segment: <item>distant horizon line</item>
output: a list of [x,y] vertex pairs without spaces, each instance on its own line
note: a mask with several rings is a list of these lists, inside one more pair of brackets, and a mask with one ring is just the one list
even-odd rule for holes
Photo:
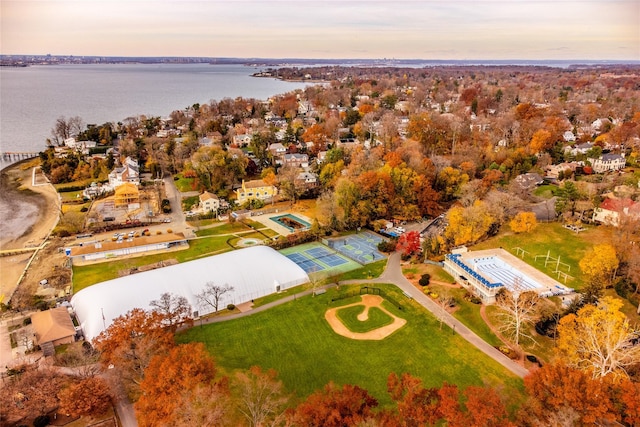
[[390,63],[394,62],[403,63],[428,62],[475,62],[508,63],[536,62],[551,63],[590,63],[607,64],[612,63],[621,65],[626,64],[632,65],[640,64],[640,59],[588,59],[584,58],[562,59],[546,58],[548,59],[524,58],[494,59],[480,58],[450,59],[402,58],[334,58],[292,57],[240,57],[218,56],[187,56],[165,55],[101,55],[49,54],[5,54],[0,54],[0,58],[38,57],[49,58],[81,58],[104,59],[128,59],[133,60],[137,59],[192,60],[223,61],[260,62],[317,62],[321,63],[346,62],[374,62]]

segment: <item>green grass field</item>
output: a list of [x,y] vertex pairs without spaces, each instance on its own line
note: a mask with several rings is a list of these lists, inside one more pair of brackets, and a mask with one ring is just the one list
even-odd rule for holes
[[[600,228],[592,227],[585,231],[578,234],[563,227],[558,223],[542,223],[532,233],[513,234],[506,226],[499,235],[473,246],[470,250],[477,250],[501,247],[515,255],[517,247],[524,249],[527,253],[521,259],[554,279],[558,280],[558,275],[553,273],[556,266],[555,261],[549,262],[546,268],[542,259],[535,260],[535,255],[546,255],[549,250],[551,257],[556,258],[560,257],[560,262],[568,264],[569,268],[561,265],[560,270],[566,272],[575,279],[567,280],[566,285],[577,290],[581,289],[583,278],[578,263],[588,250],[596,244],[609,242],[608,233]],[[561,276],[559,282],[565,283]]]
[[356,384],[365,388],[385,406],[391,402],[386,390],[386,381],[390,372],[408,372],[423,379],[425,386],[441,386],[444,380],[462,387],[470,385],[487,385],[499,387],[509,396],[516,398],[522,393],[522,381],[447,328],[440,328],[436,319],[414,301],[407,300],[394,285],[375,285],[382,288],[390,296],[403,304],[404,310],[400,311],[390,305],[385,306],[392,313],[407,320],[407,324],[388,338],[380,341],[357,341],[340,336],[334,332],[323,317],[328,308],[346,305],[360,300],[360,296],[330,302],[339,293],[352,292],[359,287],[343,286],[338,289],[332,288],[322,295],[313,297],[308,296],[247,317],[193,328],[178,335],[178,342],[199,341],[205,343],[220,369],[226,374],[255,365],[276,370],[288,390],[303,398],[331,381],[340,384]]

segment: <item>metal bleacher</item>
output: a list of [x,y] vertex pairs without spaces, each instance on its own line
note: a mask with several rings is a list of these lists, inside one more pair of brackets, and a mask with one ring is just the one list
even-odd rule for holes
[[477,281],[484,286],[488,288],[496,288],[504,285],[501,283],[491,283],[481,275],[475,271],[466,264],[460,259],[460,254],[447,254],[446,258],[450,260],[455,264],[463,269],[466,273]]

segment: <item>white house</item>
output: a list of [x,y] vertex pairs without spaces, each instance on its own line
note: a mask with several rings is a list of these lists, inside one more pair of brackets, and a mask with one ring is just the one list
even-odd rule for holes
[[301,172],[296,176],[295,181],[299,184],[306,188],[314,187],[318,185],[318,177],[316,174],[309,172]]
[[595,173],[604,173],[610,171],[615,171],[623,169],[626,165],[626,161],[624,156],[619,154],[612,154],[610,153],[601,155],[598,159],[589,159],[592,165],[592,167]]
[[563,135],[563,139],[567,142],[574,142],[576,141],[576,137],[572,131],[565,131]]
[[268,149],[271,154],[275,157],[283,155],[287,152],[287,148],[281,143],[273,143],[269,145]]
[[594,147],[594,144],[590,142],[585,142],[587,143],[575,144],[573,145],[565,148],[565,153],[571,153],[571,155],[576,156],[580,154],[585,154]]
[[125,161],[124,161],[122,166],[115,168],[109,175],[109,185],[114,189],[121,185],[125,183],[132,183],[136,185],[136,186],[140,184],[139,167],[138,162],[130,157],[126,157]]
[[199,205],[201,209],[205,212],[216,211],[220,208],[220,200],[217,195],[206,191],[199,196]]

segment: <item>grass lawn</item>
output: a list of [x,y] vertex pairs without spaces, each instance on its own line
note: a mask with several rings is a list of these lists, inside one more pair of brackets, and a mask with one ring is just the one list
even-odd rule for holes
[[183,174],[177,174],[174,176],[178,177],[178,180],[174,180],[174,183],[179,191],[182,192],[187,192],[197,190],[197,188],[193,188],[193,185],[195,178],[186,178],[181,175]]
[[196,235],[200,237],[205,236],[213,236],[227,234],[232,234],[240,232],[248,232],[253,230],[244,224],[240,222],[234,222],[232,223],[222,223],[221,225],[196,231]]
[[409,279],[417,278],[418,279],[424,274],[428,273],[431,277],[431,280],[439,281],[452,284],[455,283],[454,278],[441,267],[436,265],[420,263],[418,264],[411,264],[403,266],[402,270],[404,275]]
[[[555,344],[553,339],[545,336],[541,336],[536,333],[535,328],[532,326],[528,328],[528,333],[535,338],[535,342],[525,338],[521,339],[520,345],[525,352],[536,356],[544,362],[548,363],[553,359],[555,350]],[[486,312],[490,322],[497,327],[502,323],[499,315],[500,309],[496,306],[487,306]]]
[[350,271],[333,277],[331,281],[340,281],[362,279],[366,280],[367,279],[376,278],[380,276],[386,267],[387,259],[383,259],[366,265],[361,268]]
[[556,194],[558,190],[557,186],[546,184],[548,185],[543,185],[539,186],[535,189],[534,194],[539,197],[547,198],[547,199],[552,197]]
[[[585,231],[578,234],[563,227],[558,223],[542,223],[532,233],[513,234],[507,226],[495,237],[491,238],[472,247],[471,250],[477,250],[501,247],[515,255],[515,248],[519,247],[527,251],[522,260],[553,278],[558,280],[558,275],[553,273],[556,266],[555,261],[548,264],[546,268],[542,259],[535,261],[535,255],[545,255],[550,251],[550,256],[556,258],[560,255],[560,261],[569,265],[569,269],[563,265],[559,268],[575,278],[567,280],[566,285],[577,290],[582,288],[583,278],[578,263],[588,250],[596,244],[609,242],[610,238],[607,230],[601,227],[590,227]],[[563,279],[558,281],[564,283]]]
[[360,341],[348,339],[335,333],[323,317],[327,309],[359,301],[359,296],[331,302],[338,293],[353,291],[355,287],[341,286],[339,290],[334,288],[319,296],[307,296],[260,313],[238,319],[195,327],[176,336],[179,342],[201,341],[205,344],[224,374],[256,365],[277,370],[287,389],[302,398],[332,381],[338,384],[356,384],[365,388],[384,405],[392,403],[386,391],[386,380],[390,372],[408,372],[423,379],[426,386],[441,386],[443,380],[464,387],[471,385],[488,385],[502,388],[507,395],[517,399],[522,390],[522,381],[447,328],[440,330],[438,321],[414,301],[408,301],[394,285],[375,285],[382,288],[393,298],[404,303],[404,310],[400,311],[388,305],[389,311],[409,321],[405,326],[386,339],[379,341]]
[[170,259],[176,259],[180,262],[185,262],[228,251],[232,249],[227,243],[228,236],[215,237],[191,240],[189,243],[189,248],[181,251],[169,252],[133,258],[122,258],[109,262],[105,262],[82,266],[73,266],[73,279],[74,293],[82,289],[100,282],[110,280],[118,277],[120,271],[132,268],[151,264]]
[[[363,321],[358,320],[358,316],[364,311],[365,307],[362,305],[357,305],[355,306],[347,307],[337,310],[336,315],[350,331],[358,333],[365,333],[393,323],[393,318],[377,307],[370,307],[368,311],[368,316],[367,320]],[[383,304],[388,305],[388,301],[384,301]]]
[[182,200],[182,208],[185,212],[190,210],[195,206],[193,205],[198,205],[199,201],[199,196],[189,196],[187,197],[183,197]]

